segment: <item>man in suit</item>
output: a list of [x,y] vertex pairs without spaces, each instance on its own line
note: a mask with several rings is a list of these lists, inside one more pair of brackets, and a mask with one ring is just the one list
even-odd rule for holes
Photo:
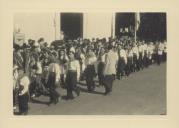
[[105,75],[104,79],[104,83],[105,91],[104,95],[107,95],[111,93],[112,91],[112,86],[113,82],[115,79],[116,69],[118,60],[118,56],[117,52],[114,52],[113,47],[112,45],[109,45],[108,48],[109,51],[108,52],[106,55],[105,60],[105,64],[104,75]]

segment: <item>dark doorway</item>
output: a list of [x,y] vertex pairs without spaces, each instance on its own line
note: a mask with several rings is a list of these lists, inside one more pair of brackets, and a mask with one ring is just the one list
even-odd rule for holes
[[139,29],[137,34],[140,39],[143,39],[149,41],[158,41],[156,40],[162,41],[167,39],[167,32],[166,17],[166,13],[140,13],[141,20]]
[[[128,13],[116,13],[115,24],[115,36],[119,38],[119,37],[124,36],[132,36],[133,32],[132,32],[134,28],[135,22],[135,13],[130,13],[126,12]],[[129,29],[127,30],[129,31],[125,31],[125,28]]]
[[65,39],[73,39],[71,40],[76,39],[83,36],[83,14],[81,13],[61,13],[61,31],[65,32],[64,33]]

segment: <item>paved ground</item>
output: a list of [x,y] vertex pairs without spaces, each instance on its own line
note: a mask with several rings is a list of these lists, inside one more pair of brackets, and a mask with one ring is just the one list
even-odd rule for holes
[[[30,108],[29,115],[155,115],[166,114],[166,64],[161,64],[160,66],[154,65],[150,66],[149,68],[142,71],[131,74],[128,78],[124,78],[121,80],[115,80],[113,87],[113,91],[111,95],[107,96],[104,96],[100,93],[105,91],[103,87],[96,87],[96,93],[91,94],[86,92],[86,85],[79,85],[82,89],[81,95],[73,100],[69,100],[69,101],[62,99],[58,104],[49,106],[45,104],[50,98],[43,96],[36,98],[37,102],[35,103],[29,103]],[[57,90],[63,95],[66,95],[66,90],[62,89]]]

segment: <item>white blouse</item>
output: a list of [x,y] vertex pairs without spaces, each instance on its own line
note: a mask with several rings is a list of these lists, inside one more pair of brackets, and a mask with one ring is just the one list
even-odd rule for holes
[[59,82],[60,78],[61,71],[60,68],[59,64],[55,63],[51,63],[48,68],[49,73],[50,72],[54,72],[56,75],[56,83]]
[[23,76],[20,80],[20,85],[23,86],[23,90],[21,91],[20,95],[22,95],[28,92],[30,81],[28,77],[27,76]]
[[66,69],[70,70],[78,72],[77,73],[77,79],[79,79],[80,75],[80,65],[78,60],[72,60],[74,61],[69,61],[68,64],[68,68]]

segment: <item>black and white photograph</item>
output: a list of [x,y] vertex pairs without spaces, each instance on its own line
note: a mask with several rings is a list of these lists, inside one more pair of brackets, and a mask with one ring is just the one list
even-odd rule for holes
[[43,115],[163,115],[167,115],[167,45],[167,12],[61,12],[56,11],[52,12],[17,12],[13,14],[13,68],[12,75],[13,81],[12,92],[13,106],[12,111],[14,116]]

